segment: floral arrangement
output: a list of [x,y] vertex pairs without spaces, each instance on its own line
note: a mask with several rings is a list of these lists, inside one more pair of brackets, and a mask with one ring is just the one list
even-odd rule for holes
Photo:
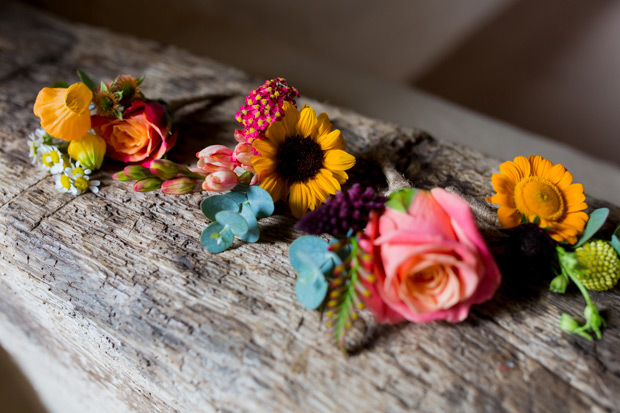
[[586,301],[584,312],[585,324],[580,324],[569,314],[563,313],[560,322],[560,329],[592,340],[591,332],[601,339],[601,329],[605,323],[587,290],[603,291],[613,288],[620,278],[620,226],[616,230],[610,240],[594,239],[608,217],[609,210],[605,208],[594,210],[588,217],[583,186],[573,182],[573,175],[561,164],[555,164],[540,156],[529,155],[529,159],[519,156],[500,165],[500,173],[492,175],[492,184],[497,194],[487,198],[488,202],[499,205],[497,212],[500,224],[511,232],[506,252],[518,262],[525,263],[540,273],[550,272],[556,274],[550,285],[550,291],[565,294],[570,281],[576,285]]
[[63,82],[58,82],[41,90],[38,94],[33,109],[34,114],[40,118],[41,128],[31,135],[29,143],[31,160],[36,165],[55,176],[56,188],[61,192],[69,192],[76,196],[87,190],[98,192],[99,181],[90,179],[91,173],[101,167],[105,156],[126,163],[135,163],[159,159],[176,143],[177,135],[173,130],[171,117],[163,102],[147,100],[140,89],[144,78],[136,79],[127,75],[120,75],[110,82],[101,81],[98,86],[84,71],[77,71],[81,81],[70,85]]
[[[166,103],[146,99],[141,90],[143,79],[124,75],[97,85],[84,72],[78,71],[81,81],[74,84],[58,83],[39,91],[33,111],[42,124],[30,137],[30,156],[35,164],[54,175],[58,190],[76,195],[88,190],[98,192],[99,181],[89,179],[92,172],[100,168],[105,156],[127,165],[113,176],[116,181],[134,181],[133,190],[143,192],[160,189],[164,194],[181,195],[199,191],[216,192],[202,201],[200,208],[209,222],[199,240],[210,253],[219,253],[229,248],[236,237],[251,244],[260,240],[259,220],[273,215],[277,201],[286,202],[297,221],[296,228],[307,233],[290,244],[289,260],[297,274],[295,294],[302,307],[321,311],[333,340],[345,353],[349,347],[349,334],[364,308],[379,323],[425,323],[440,320],[455,323],[467,319],[471,307],[493,298],[502,278],[494,258],[479,231],[467,201],[443,189],[404,188],[383,196],[358,184],[343,188],[356,159],[346,151],[344,138],[325,113],[317,115],[311,106],[296,107],[300,93],[282,78],[270,79],[247,96],[235,116],[240,127],[233,132],[237,146],[211,145],[198,152],[196,165],[190,167],[162,158],[178,141]],[[605,322],[588,292],[612,289],[620,278],[620,227],[607,239],[601,239],[601,230],[609,214],[609,209],[596,209],[588,215],[583,188],[563,166],[533,155],[502,163],[491,181],[496,193],[486,200],[498,206],[497,217],[506,234],[505,254],[539,273],[552,273],[550,290],[564,294],[572,281],[586,300],[583,324],[563,313],[559,323],[561,330],[592,340],[592,333],[600,339]]]
[[[500,273],[476,226],[469,206],[463,199],[440,188],[428,191],[411,188],[399,190],[386,197],[377,196],[372,189],[355,184],[350,190],[340,192],[321,207],[299,221],[297,228],[312,234],[294,241],[289,250],[291,265],[299,274],[296,285],[296,295],[301,304],[310,309],[320,308],[326,312],[327,325],[335,341],[344,352],[347,348],[346,337],[361,308],[367,308],[379,323],[424,322],[439,320],[458,322],[466,318],[472,305],[481,303],[492,297],[500,282]],[[325,232],[334,238],[331,244],[317,236]]]

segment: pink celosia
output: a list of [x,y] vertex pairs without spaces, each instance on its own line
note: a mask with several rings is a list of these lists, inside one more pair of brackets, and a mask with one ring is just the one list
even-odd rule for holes
[[245,142],[250,144],[256,139],[264,139],[263,133],[268,126],[284,115],[282,107],[285,101],[295,104],[295,99],[299,97],[299,93],[297,89],[288,85],[284,78],[279,77],[274,79],[268,80],[260,87],[254,90],[247,96],[244,104],[235,115],[236,120],[245,128],[240,133],[243,137]]

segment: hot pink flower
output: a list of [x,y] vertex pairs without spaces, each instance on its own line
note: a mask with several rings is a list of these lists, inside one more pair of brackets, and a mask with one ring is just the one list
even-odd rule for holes
[[371,293],[365,302],[378,321],[394,323],[404,319],[414,322],[427,322],[435,320],[458,322],[466,318],[472,305],[488,300],[493,296],[500,282],[500,274],[495,262],[477,228],[468,204],[461,198],[440,188],[436,188],[429,192],[418,190],[406,213],[387,207],[381,216],[373,215],[365,232],[366,239],[362,244],[375,258],[376,282],[366,284]]
[[160,158],[173,147],[177,139],[177,132],[172,134],[166,118],[165,109],[162,105],[156,102],[146,102],[139,100],[135,100],[131,107],[125,110],[122,120],[96,116],[92,116],[92,126],[98,136],[102,137],[107,142],[107,156],[125,163],[141,162]]
[[213,172],[208,175],[202,185],[203,189],[208,191],[219,192],[223,192],[228,191],[234,188],[239,182],[238,176],[233,172],[229,170],[225,169]]

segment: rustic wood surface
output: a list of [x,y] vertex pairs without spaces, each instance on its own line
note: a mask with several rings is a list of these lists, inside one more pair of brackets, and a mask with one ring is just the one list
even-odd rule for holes
[[[331,344],[318,313],[300,308],[294,296],[295,274],[288,264],[287,247],[300,233],[293,229],[294,220],[282,205],[273,217],[261,221],[261,242],[254,244],[235,243],[227,252],[212,256],[200,245],[199,234],[207,223],[198,206],[205,194],[176,197],[152,193],[133,193],[128,185],[109,178],[122,165],[109,163],[100,174],[102,192],[75,197],[56,193],[52,178],[29,164],[26,138],[38,125],[31,108],[39,89],[56,81],[74,79],[77,67],[98,79],[108,79],[119,73],[146,74],[145,90],[149,96],[166,98],[177,110],[181,139],[171,158],[189,163],[197,149],[218,142],[233,143],[234,113],[247,93],[262,82],[239,71],[167,46],[63,22],[23,7],[0,6],[0,332],[0,342],[19,360],[44,356],[55,359],[56,373],[43,369],[35,374],[62,374],[90,411],[474,411],[617,411],[620,385],[620,307],[617,290],[592,295],[609,323],[602,340],[593,343],[559,332],[558,321],[563,310],[579,317],[585,304],[576,289],[563,296],[546,292],[548,280],[539,280],[535,274],[511,274],[507,267],[504,282],[494,300],[475,307],[467,320],[459,324],[440,322],[425,325],[361,326],[364,346],[348,358]],[[490,175],[498,169],[499,161],[423,133],[365,118],[354,113],[307,100],[330,116],[359,160],[352,178],[385,189],[397,171],[418,187],[444,186],[470,200],[485,235],[493,243],[501,237],[492,210],[482,200],[491,193]],[[388,156],[394,161],[392,170],[382,170],[378,163]],[[620,210],[612,207],[613,224],[619,222]],[[7,332],[23,338],[20,346]]]

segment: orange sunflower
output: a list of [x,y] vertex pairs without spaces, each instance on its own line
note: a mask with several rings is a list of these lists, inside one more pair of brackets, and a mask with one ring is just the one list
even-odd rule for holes
[[285,113],[283,118],[271,124],[265,134],[267,139],[253,141],[253,147],[261,154],[252,158],[252,165],[260,177],[260,186],[271,194],[274,202],[287,199],[293,215],[299,219],[309,210],[313,210],[324,202],[328,196],[335,194],[348,178],[346,171],[355,165],[355,157],[345,151],[344,138],[339,130],[332,130],[332,125],[324,112],[317,118],[314,110],[308,106],[304,106],[299,113],[296,107],[285,101],[282,107]]
[[589,217],[584,211],[587,207],[583,186],[578,183],[572,183],[573,177],[560,163],[556,165],[541,156],[530,155],[529,159],[522,156],[515,157],[513,161],[508,161],[500,165],[500,173],[492,175],[492,181],[496,194],[486,199],[488,202],[500,205],[497,213],[501,225],[507,228],[517,227],[521,223],[523,216],[529,222],[538,222],[539,226],[548,230],[550,236],[558,242],[566,241],[573,245],[583,231]]
[[49,134],[54,137],[68,141],[81,139],[91,127],[91,120],[89,106],[92,100],[93,95],[91,90],[82,82],[78,82],[66,88],[43,88],[39,93],[35,102],[33,111],[35,115],[41,119],[41,127]]

